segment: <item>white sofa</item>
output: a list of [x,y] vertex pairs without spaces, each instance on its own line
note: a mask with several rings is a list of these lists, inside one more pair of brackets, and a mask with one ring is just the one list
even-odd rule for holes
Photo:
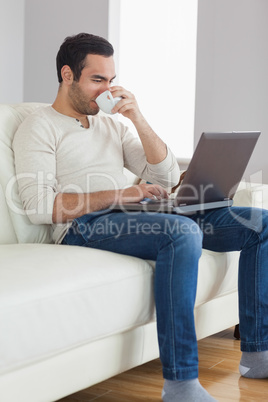
[[[153,262],[103,251],[51,244],[51,226],[33,226],[23,212],[17,191],[11,143],[14,133],[23,118],[41,104],[25,103],[16,105],[0,105],[0,207],[1,215],[0,238],[0,400],[4,402],[30,402],[53,401],[102,381],[121,372],[158,357],[158,350],[153,297]],[[204,250],[200,262],[197,297],[195,310],[197,338],[201,339],[238,323],[237,274],[238,253],[215,253]],[[243,184],[236,196],[236,202],[246,205],[255,204],[262,205],[262,189],[259,185],[251,186]]]

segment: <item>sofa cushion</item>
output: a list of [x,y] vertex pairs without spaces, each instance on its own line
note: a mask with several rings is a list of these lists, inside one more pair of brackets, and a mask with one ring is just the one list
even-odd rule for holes
[[[11,224],[0,227],[0,241],[6,243],[6,239],[13,242],[17,241],[21,243],[30,242],[42,242],[47,243],[51,242],[51,227],[48,225],[32,225],[23,210],[22,204],[19,195],[15,176],[14,157],[12,147],[12,143],[14,135],[19,125],[29,113],[33,112],[37,108],[44,104],[40,104],[25,103],[16,105],[0,105],[0,157],[1,161],[0,182],[2,192],[0,200],[1,214],[6,214],[4,219],[8,219]],[[6,215],[8,210],[9,216]],[[4,193],[5,197],[2,196]]]
[[201,257],[199,261],[199,266],[198,283],[195,307],[200,306],[209,301],[238,291],[238,264],[240,252],[234,251],[236,252],[221,253],[203,249]]
[[40,244],[17,244],[0,246],[0,348],[0,373],[6,372],[32,362],[44,359],[50,356],[112,334],[122,332],[150,321],[154,317],[153,286],[153,269],[146,261],[109,252],[72,246]]
[[[49,357],[116,333],[120,333],[149,322],[154,319],[153,274],[154,262],[104,251],[73,246],[38,244],[21,244],[17,245],[0,245],[0,321],[1,325],[0,338],[0,373],[11,371],[24,365],[44,360]],[[196,309],[212,300],[223,298],[228,294],[237,293],[237,264],[239,253],[216,253],[204,250],[200,260],[196,304]]]

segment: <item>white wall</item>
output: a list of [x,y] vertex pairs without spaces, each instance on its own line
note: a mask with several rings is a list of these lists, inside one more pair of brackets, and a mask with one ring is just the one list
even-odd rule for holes
[[58,49],[65,37],[82,31],[96,34],[108,38],[109,0],[78,0],[74,2],[70,0],[0,0],[0,52],[1,56],[0,69],[0,103],[13,103],[27,101],[52,102],[56,95],[58,87],[56,68],[56,56]]
[[[119,69],[119,64],[120,42],[120,29],[121,21],[120,14],[121,4],[121,0],[109,0],[108,13],[108,36],[107,38],[113,46],[114,50],[114,57],[116,72],[117,76],[120,74]],[[117,77],[114,81],[115,86],[116,84],[117,86],[118,82]]]
[[57,92],[58,86],[56,68],[56,55],[59,48],[65,37],[82,32],[93,33],[108,38],[108,28],[109,0],[77,0],[73,1],[67,0],[25,0],[26,4],[25,15],[25,53],[24,76],[25,89],[24,92],[24,101],[53,102]]
[[[191,157],[193,146],[195,98],[197,6],[197,0],[126,0],[121,0],[120,56],[119,75],[120,84],[135,94],[140,107],[144,115],[153,128],[161,137],[178,157]],[[119,120],[133,128],[128,119],[119,115]]]
[[200,0],[198,18],[196,96],[195,129],[195,144],[202,131],[225,130],[261,130],[262,133],[248,166],[246,178],[253,174],[253,179],[260,180],[262,174],[264,182],[268,184],[268,115],[267,111],[268,103],[268,48],[267,44],[268,32],[268,0]]
[[[268,148],[268,115],[266,111],[268,103],[268,0],[199,0],[197,48],[196,104],[195,113],[195,144],[203,130],[261,130],[262,134],[250,162],[247,173],[260,176],[259,172],[263,173],[264,182],[268,183],[268,159],[266,155]],[[56,75],[55,59],[57,50],[65,36],[82,31],[93,32],[112,39],[111,35],[112,29],[120,23],[115,8],[113,16],[108,11],[121,0],[79,0],[74,2],[67,0],[0,0],[0,103],[11,102],[32,101],[53,102],[58,87]]]
[[21,102],[23,99],[23,70],[24,36],[24,0],[0,0],[0,53],[1,57],[0,66],[0,103],[8,103]]

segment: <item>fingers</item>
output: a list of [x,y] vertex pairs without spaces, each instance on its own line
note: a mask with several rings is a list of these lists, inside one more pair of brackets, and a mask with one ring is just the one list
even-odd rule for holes
[[113,97],[117,97],[118,96],[124,98],[130,98],[135,96],[129,91],[128,91],[124,88],[120,86],[114,86],[110,88],[110,92],[112,93]]
[[137,106],[135,102],[132,101],[134,100],[127,98],[122,98],[124,99],[120,100],[112,110],[112,113],[118,113],[123,114],[128,111],[132,109],[137,109]]
[[113,97],[121,97],[124,101],[125,99],[131,101],[135,100],[135,98],[133,94],[129,91],[128,91],[122,87],[118,86],[115,86],[110,88],[110,92],[112,93]]
[[146,198],[154,199],[157,200],[166,199],[168,198],[168,194],[166,190],[162,187],[159,185],[141,184],[140,186],[142,187],[144,196]]
[[114,108],[112,109],[112,113],[119,113],[125,116],[126,117],[130,117],[129,114],[132,113],[137,114],[139,111],[138,105],[134,95],[130,92],[119,86],[115,86],[110,88],[111,94],[112,92],[113,97],[120,97],[123,99],[122,100],[118,102]]
[[144,199],[145,198],[156,199],[160,200],[161,199],[168,198],[168,194],[165,189],[158,185],[153,185],[143,183],[145,184],[135,185],[121,190],[117,193],[117,197],[115,202],[122,203],[122,204],[130,202],[138,202]]

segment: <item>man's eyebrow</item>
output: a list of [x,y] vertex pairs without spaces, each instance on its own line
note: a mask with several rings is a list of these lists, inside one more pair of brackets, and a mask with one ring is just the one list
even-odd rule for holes
[[[101,75],[92,75],[91,78],[104,80],[105,81],[107,82],[108,81],[107,77],[105,77]],[[109,81],[113,81],[116,77],[116,74],[115,76]]]

